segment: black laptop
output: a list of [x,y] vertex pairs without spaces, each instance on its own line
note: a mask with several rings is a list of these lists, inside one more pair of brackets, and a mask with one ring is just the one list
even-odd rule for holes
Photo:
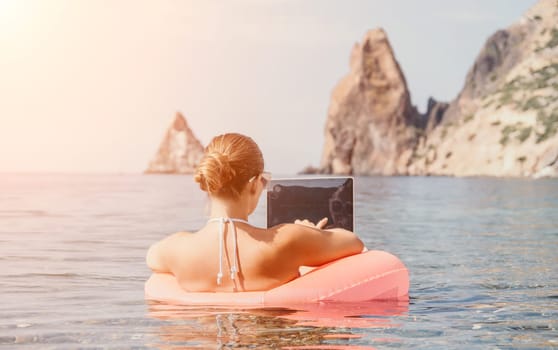
[[292,223],[297,219],[307,219],[315,224],[325,217],[329,218],[325,229],[337,227],[354,231],[354,213],[353,206],[354,200],[353,177],[321,177],[319,178],[302,178],[274,179],[268,184],[267,193],[267,228],[284,223]]

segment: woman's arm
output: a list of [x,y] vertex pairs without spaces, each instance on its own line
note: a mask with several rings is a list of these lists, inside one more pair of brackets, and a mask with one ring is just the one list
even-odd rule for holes
[[150,246],[146,256],[146,263],[149,268],[154,272],[158,272],[162,273],[169,272],[169,269],[167,268],[161,253],[161,246],[162,240]]
[[350,231],[344,229],[338,228],[323,230],[319,227],[325,226],[326,222],[322,220],[316,226],[307,221],[297,221],[297,224],[291,224],[285,225],[280,229],[285,235],[287,249],[289,257],[299,266],[319,266],[331,261],[347,256],[357,254],[363,251],[364,245],[357,235]]
[[153,272],[168,273],[173,273],[172,269],[176,264],[175,262],[177,254],[177,247],[179,247],[182,240],[186,235],[191,235],[187,232],[178,232],[167,237],[152,245],[147,252],[147,256],[145,257],[145,261],[149,267]]
[[148,266],[153,272],[164,273],[172,273],[169,261],[172,261],[172,251],[175,246],[177,237],[181,234],[180,232],[175,234],[171,235],[156,243],[155,243],[149,247],[146,257],[146,262]]

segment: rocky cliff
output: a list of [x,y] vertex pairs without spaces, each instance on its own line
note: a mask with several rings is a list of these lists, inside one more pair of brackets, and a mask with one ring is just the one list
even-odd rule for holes
[[175,119],[167,131],[165,136],[156,154],[153,159],[149,164],[146,173],[179,173],[186,174],[193,173],[203,154],[203,147],[187,124],[186,120],[181,114],[177,112]]
[[325,129],[325,145],[322,158],[321,167],[323,172],[339,174],[371,174],[392,175],[406,172],[406,163],[411,153],[407,151],[416,147],[417,137],[415,127],[420,124],[419,115],[411,104],[410,97],[405,79],[395,58],[385,32],[381,29],[368,31],[360,44],[355,44],[351,54],[350,73],[334,88]]
[[413,154],[409,169],[410,174],[426,174],[468,176],[479,175],[502,176],[531,176],[558,175],[558,4],[553,0],[541,0],[534,6],[516,23],[504,30],[497,31],[488,39],[468,73],[463,89],[449,105],[441,118],[441,122],[421,139]]
[[[480,175],[499,176],[558,176],[558,6],[555,0],[541,0],[526,13],[519,21],[508,28],[497,32],[488,39],[468,73],[463,89],[453,101],[446,103],[429,100],[427,114],[419,116],[411,106],[402,75],[381,85],[362,84],[367,78],[366,71],[375,71],[377,76],[383,77],[400,75],[400,69],[379,62],[396,62],[391,51],[384,49],[386,43],[368,40],[370,34],[353,50],[353,56],[367,56],[361,48],[368,43],[377,46],[370,49],[374,52],[384,52],[385,58],[368,60],[359,58],[358,62],[368,66],[355,69],[352,65],[350,74],[340,82],[334,91],[326,125],[324,154],[321,171],[337,173],[373,174],[445,175],[468,176]],[[382,116],[372,112],[371,104],[387,105],[381,98],[390,100],[392,109],[401,113],[387,113]],[[339,94],[338,91],[356,90],[370,98],[354,99],[351,94]],[[357,128],[354,138],[343,136],[331,137],[341,132]],[[352,117],[348,110],[360,111],[358,118]],[[400,94],[386,87],[400,86]],[[341,161],[344,167],[334,166]],[[357,149],[357,144],[366,148]]]

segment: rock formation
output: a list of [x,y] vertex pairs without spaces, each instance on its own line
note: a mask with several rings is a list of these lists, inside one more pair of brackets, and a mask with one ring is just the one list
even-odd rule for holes
[[350,72],[334,89],[329,109],[325,132],[325,144],[322,157],[321,168],[323,172],[339,174],[371,174],[392,175],[406,173],[406,163],[411,153],[404,151],[414,149],[417,140],[416,127],[420,122],[418,113],[411,103],[405,79],[395,58],[385,32],[381,29],[368,31],[360,44],[355,44],[351,54]]
[[341,81],[334,91],[326,125],[325,142],[321,170],[328,173],[379,174],[440,175],[473,176],[478,175],[501,176],[558,176],[558,24],[558,6],[554,0],[540,0],[519,21],[508,28],[497,32],[488,39],[468,73],[463,89],[455,99],[448,104],[429,99],[427,114],[420,116],[411,105],[404,78],[395,60],[382,30],[370,31],[365,37],[362,45],[357,45],[352,53],[351,73]]
[[188,125],[185,118],[177,111],[175,119],[167,131],[158,151],[147,168],[146,173],[174,173],[189,174],[193,173],[203,154],[203,147],[198,139],[197,139]]
[[558,4],[553,0],[541,0],[534,6],[516,23],[504,30],[499,30],[488,39],[468,73],[462,90],[445,111],[438,126],[427,132],[414,151],[409,168],[409,174],[423,174],[469,176],[483,175],[496,176],[558,176]]

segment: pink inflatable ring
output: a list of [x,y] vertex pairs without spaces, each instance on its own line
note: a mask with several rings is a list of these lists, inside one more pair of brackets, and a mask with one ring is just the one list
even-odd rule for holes
[[393,255],[382,251],[367,251],[367,252],[351,256],[323,265],[300,277],[285,284],[267,291],[247,292],[187,292],[179,286],[174,276],[167,274],[153,274],[145,284],[145,293],[146,299],[176,304],[185,305],[242,306],[280,306],[324,302],[360,302],[376,300],[408,300],[409,280],[409,274],[407,269],[399,259]]

